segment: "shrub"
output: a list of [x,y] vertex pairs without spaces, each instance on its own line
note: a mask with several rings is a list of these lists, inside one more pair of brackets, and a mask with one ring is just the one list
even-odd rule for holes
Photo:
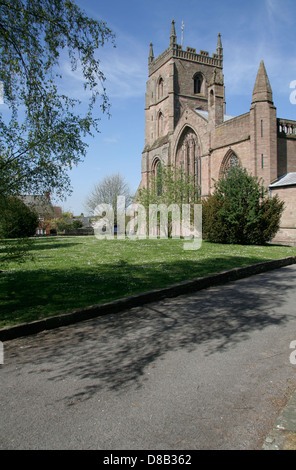
[[33,211],[18,198],[16,197],[10,197],[8,198],[2,198],[0,202],[0,210],[1,214],[0,223],[0,238],[23,238],[33,236],[39,223],[37,213]]
[[213,195],[209,196],[203,203],[203,236],[207,241],[222,243],[245,244],[263,244],[271,240],[275,235],[279,228],[280,220],[284,207],[284,203],[277,197],[269,198],[268,190],[264,187],[261,180],[248,174],[246,169],[237,168],[233,168],[227,173],[225,173],[219,181],[215,182]]
[[204,238],[213,242],[214,243],[225,243],[226,236],[226,226],[223,220],[223,218],[219,213],[219,211],[222,207],[222,201],[218,199],[215,195],[210,195],[207,199],[202,201],[202,213],[203,219],[202,223],[203,237]]

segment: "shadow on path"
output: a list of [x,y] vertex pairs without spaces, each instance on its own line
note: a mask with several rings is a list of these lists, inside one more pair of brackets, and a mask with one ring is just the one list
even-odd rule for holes
[[141,386],[146,368],[169,352],[184,348],[190,352],[205,342],[208,355],[218,351],[222,352],[247,339],[254,330],[261,330],[271,325],[278,325],[286,322],[289,314],[285,309],[285,299],[295,290],[296,268],[288,267],[218,287],[132,309],[121,314],[107,316],[68,327],[7,343],[7,355],[32,368],[29,373],[36,374],[46,372],[46,380],[57,381],[72,377],[77,381],[72,396],[67,398],[68,404],[92,398],[101,389],[119,391],[130,386]]

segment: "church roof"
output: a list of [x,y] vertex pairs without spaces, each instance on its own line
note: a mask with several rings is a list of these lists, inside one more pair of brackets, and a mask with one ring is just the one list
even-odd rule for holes
[[[195,109],[195,112],[200,115],[205,119],[208,120],[208,113],[209,112],[205,111],[199,109]],[[224,115],[224,117],[223,121],[225,122],[233,118],[235,116],[228,115]]]
[[271,188],[286,186],[296,185],[296,172],[291,172],[281,177],[275,182],[269,185],[269,188],[273,189]]

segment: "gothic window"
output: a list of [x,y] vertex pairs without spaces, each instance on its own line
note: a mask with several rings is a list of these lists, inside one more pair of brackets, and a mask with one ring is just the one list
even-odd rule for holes
[[197,136],[194,131],[190,127],[186,127],[183,132],[178,142],[176,154],[175,158],[175,162],[176,168],[182,168],[183,171],[189,175],[194,176],[196,171],[195,163],[198,157],[199,151],[198,141]]
[[229,150],[225,156],[222,163],[220,171],[220,177],[224,175],[222,174],[229,173],[230,170],[235,167],[241,167],[241,164],[239,159],[237,155],[231,150]]
[[162,169],[161,162],[159,161],[156,167],[156,191],[158,196],[162,194]]
[[159,112],[158,117],[158,136],[159,136],[163,135],[164,129],[164,117],[162,113],[163,112]]
[[188,144],[187,145],[186,149],[187,155],[187,173],[189,176],[190,172],[190,148]]
[[164,87],[164,83],[162,77],[160,77],[158,81],[158,99],[162,99],[163,97]]
[[194,94],[199,94],[203,93],[203,76],[199,73],[193,77],[194,87]]
[[159,195],[163,194],[162,193],[162,168],[161,161],[158,159],[160,158],[156,158],[153,163],[152,166],[152,172],[154,177],[156,194]]
[[213,106],[214,102],[214,93],[212,89],[210,92],[210,106]]

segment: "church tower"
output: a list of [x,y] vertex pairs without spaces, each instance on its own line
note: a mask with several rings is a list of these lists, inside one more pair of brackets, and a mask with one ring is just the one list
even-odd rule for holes
[[146,86],[145,113],[145,146],[142,156],[142,184],[146,185],[150,172],[155,172],[160,164],[167,165],[171,163],[171,138],[181,117],[186,110],[197,110],[209,116],[209,122],[214,126],[222,123],[225,111],[225,90],[223,80],[223,49],[220,33],[218,37],[216,52],[210,56],[208,51],[202,50],[197,52],[195,48],[187,47],[185,51],[182,45],[178,45],[174,19],[171,24],[171,29],[168,48],[155,58],[152,42],[150,46],[148,60],[148,70],[149,76]]
[[[296,121],[277,118],[276,108],[273,102],[273,94],[264,63],[260,62],[252,93],[251,105],[247,112],[236,116],[227,115],[225,111],[225,91],[223,69],[223,49],[220,32],[218,36],[216,51],[210,56],[209,52],[189,47],[183,48],[183,24],[181,45],[178,43],[175,24],[172,20],[167,48],[159,55],[155,57],[152,42],[149,49],[148,62],[149,76],[147,82],[145,108],[145,145],[142,155],[142,176],[139,188],[148,187],[152,175],[162,177],[162,166],[170,166],[183,169],[184,173],[193,177],[201,199],[208,197],[214,190],[215,182],[234,167],[245,168],[248,173],[261,179],[263,184],[273,195],[277,194],[287,205],[282,218],[281,227],[275,240],[284,243],[291,240],[296,246],[296,219],[294,205],[296,194]],[[154,188],[161,195],[161,185]]]

